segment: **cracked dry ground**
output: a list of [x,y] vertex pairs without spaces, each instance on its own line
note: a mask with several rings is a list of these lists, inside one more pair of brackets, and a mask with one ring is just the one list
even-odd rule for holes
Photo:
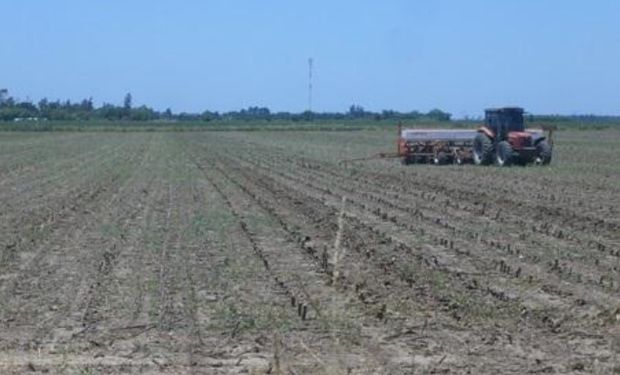
[[589,373],[620,373],[620,167],[620,131],[560,132],[554,164],[550,168],[404,167],[391,160],[339,164],[342,158],[362,156],[384,149],[393,140],[391,132],[288,132],[0,134],[0,373],[159,373],[256,374]]

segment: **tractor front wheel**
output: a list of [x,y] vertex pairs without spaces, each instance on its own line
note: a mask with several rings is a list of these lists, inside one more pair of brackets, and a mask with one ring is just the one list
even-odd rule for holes
[[537,156],[542,164],[543,165],[547,165],[551,162],[552,156],[552,149],[551,147],[546,140],[541,140],[536,146],[537,152]]
[[502,141],[497,144],[496,161],[496,165],[501,166],[510,166],[513,161],[513,150],[510,144],[506,141]]
[[491,163],[492,159],[493,145],[492,141],[486,134],[482,133],[478,133],[474,139],[473,150],[473,160],[476,165],[487,165]]

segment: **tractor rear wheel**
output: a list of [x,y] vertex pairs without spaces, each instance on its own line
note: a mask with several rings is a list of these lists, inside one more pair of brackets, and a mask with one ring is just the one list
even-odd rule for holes
[[540,160],[542,164],[543,165],[547,165],[551,162],[552,156],[552,149],[551,147],[546,140],[541,140],[536,146],[537,152],[537,156]]
[[493,144],[490,138],[486,134],[482,133],[478,133],[474,139],[473,150],[473,160],[476,165],[487,165],[491,163],[492,159]]
[[506,141],[502,141],[497,144],[496,159],[496,165],[501,166],[508,166],[512,165],[514,157],[513,154],[513,150],[510,144]]

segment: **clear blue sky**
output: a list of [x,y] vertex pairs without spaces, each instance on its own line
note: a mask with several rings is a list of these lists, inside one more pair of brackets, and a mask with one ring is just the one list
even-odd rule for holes
[[78,100],[92,96],[97,104],[104,102],[121,103],[125,92],[132,92],[135,104],[146,104],[162,110],[169,106],[175,111],[230,110],[254,105],[267,106],[273,110],[303,111],[307,106],[307,58],[315,58],[314,107],[316,111],[345,111],[353,102],[368,109],[427,110],[436,107],[452,112],[455,116],[480,115],[486,106],[519,105],[534,113],[579,113],[620,114],[620,1],[612,0],[401,0],[369,1],[361,0],[263,1],[65,0],[0,0],[0,87],[6,87],[16,97],[37,101],[41,98]]

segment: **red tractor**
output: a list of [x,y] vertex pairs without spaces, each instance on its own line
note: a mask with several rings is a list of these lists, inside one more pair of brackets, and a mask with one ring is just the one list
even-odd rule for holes
[[[534,130],[526,130],[524,126],[523,109],[515,107],[508,107],[497,109],[489,109],[485,111],[485,125],[479,128],[473,143],[473,160],[476,165],[488,165],[494,163],[499,166],[509,166],[513,164],[522,164],[535,163],[545,165],[550,164],[552,157],[552,139],[547,140],[543,132]],[[551,132],[548,137],[551,138]]]

